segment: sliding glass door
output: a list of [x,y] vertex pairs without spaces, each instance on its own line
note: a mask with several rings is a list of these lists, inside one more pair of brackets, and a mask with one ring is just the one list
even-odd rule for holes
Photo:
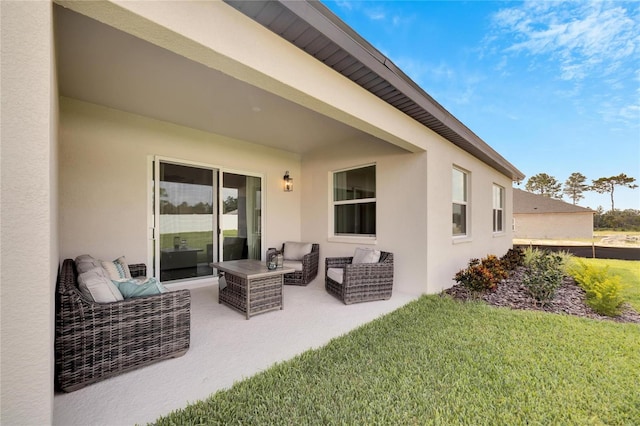
[[262,177],[222,171],[217,168],[191,164],[186,164],[157,157],[153,163],[153,209],[152,214],[154,275],[164,282],[212,276],[213,272],[210,263],[219,260],[262,259]]
[[210,263],[217,258],[217,242],[215,237],[218,229],[217,212],[218,170],[206,168],[161,161],[156,161],[156,216],[157,220],[156,233],[156,269],[162,282],[208,276],[212,274]]
[[262,200],[261,191],[261,178],[257,177],[225,172],[223,176],[222,199],[222,260],[253,259],[261,259]]

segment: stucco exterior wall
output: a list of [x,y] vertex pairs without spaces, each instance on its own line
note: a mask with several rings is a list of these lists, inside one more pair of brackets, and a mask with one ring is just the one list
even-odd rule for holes
[[294,179],[300,175],[300,160],[298,155],[187,128],[71,99],[62,98],[60,124],[61,153],[60,162],[60,258],[73,258],[84,253],[108,260],[124,254],[130,262],[146,262],[149,254],[147,233],[149,213],[147,202],[151,185],[148,164],[149,156],[156,155],[221,167],[238,172],[263,174],[264,219],[263,240],[266,248],[285,240],[298,240],[300,236],[300,196],[305,187],[296,184],[295,192],[283,192],[282,177],[287,169]]
[[[429,140],[429,147],[425,153],[409,153],[374,139],[345,142],[320,149],[303,157],[303,180],[306,191],[302,196],[302,236],[304,240],[320,243],[321,268],[318,275],[324,280],[324,259],[328,257],[352,255],[356,246],[370,246],[394,253],[396,290],[415,294],[435,293],[452,286],[454,273],[465,266],[471,257],[483,257],[489,254],[503,255],[512,245],[511,224],[511,182],[508,178],[426,129],[424,138]],[[375,242],[331,238],[330,221],[331,173],[337,170],[376,163],[377,194],[377,233]],[[454,165],[470,171],[470,233],[468,238],[454,240],[452,233],[451,173]],[[494,235],[492,225],[492,190],[494,182],[505,188],[505,232]]]
[[[482,258],[489,254],[502,255],[512,246],[511,220],[512,214],[512,184],[511,180],[464,151],[437,137],[428,150],[428,209],[425,215],[428,220],[428,238],[427,243],[429,256],[428,289],[430,293],[438,292],[455,284],[453,277],[457,271],[465,267],[471,258]],[[452,170],[454,166],[466,170],[469,175],[469,202],[468,206],[469,224],[468,236],[464,238],[452,237]],[[504,225],[504,232],[493,234],[493,203],[492,192],[494,183],[502,186],[505,192]]]
[[[321,149],[303,158],[303,182],[306,190],[302,196],[302,240],[320,244],[320,260],[319,279],[324,280],[324,261],[325,257],[352,256],[356,247],[374,247],[380,250],[394,252],[395,280],[397,288],[407,292],[421,293],[416,283],[425,282],[415,278],[427,276],[427,255],[426,251],[427,225],[425,215],[427,204],[426,154],[413,154],[376,140],[360,140],[341,143]],[[332,171],[364,165],[376,163],[376,229],[377,237],[375,242],[358,239],[349,244],[348,238],[330,238],[329,220],[332,213],[331,206]]]
[[54,286],[58,266],[56,221],[57,208],[56,173],[57,95],[52,37],[52,12],[50,2],[2,1],[0,5],[2,60],[1,80],[2,96],[0,168],[1,172],[0,256],[1,324],[1,377],[0,424],[7,425],[29,424],[50,424],[52,420],[53,400],[53,348]]
[[593,238],[593,212],[587,212],[581,213],[556,213],[534,214],[514,214],[514,238],[549,239]]

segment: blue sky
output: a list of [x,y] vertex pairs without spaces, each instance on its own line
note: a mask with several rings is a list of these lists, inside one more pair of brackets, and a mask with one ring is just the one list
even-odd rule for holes
[[[539,173],[547,173],[563,184],[572,172],[580,172],[590,180],[626,173],[640,185],[640,2],[540,1],[336,1],[322,0],[324,4],[392,61],[443,106],[529,177]],[[615,191],[616,209],[640,209],[640,187],[634,190],[618,187]],[[585,207],[610,209],[610,195],[587,192],[579,204]]]

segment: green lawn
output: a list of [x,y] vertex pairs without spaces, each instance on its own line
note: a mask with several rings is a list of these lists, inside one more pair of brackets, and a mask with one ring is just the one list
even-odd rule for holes
[[638,311],[640,312],[640,261],[615,260],[609,259],[590,259],[578,258],[585,263],[602,267],[609,266],[610,273],[621,276],[624,287],[623,291],[623,295],[626,301]]
[[636,425],[640,416],[640,326],[529,311],[513,311],[476,302],[461,303],[441,296],[425,296],[404,307],[331,342],[320,349],[308,351],[292,360],[278,364],[264,372],[235,384],[231,389],[218,392],[206,401],[198,402],[157,421],[160,425],[215,424],[266,424],[429,425],[552,425]]

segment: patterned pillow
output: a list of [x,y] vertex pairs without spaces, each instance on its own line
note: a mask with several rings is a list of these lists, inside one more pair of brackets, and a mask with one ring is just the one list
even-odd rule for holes
[[105,261],[101,261],[101,265],[107,272],[111,280],[131,279],[131,275],[129,267],[124,256],[122,256],[117,259],[111,262]]

